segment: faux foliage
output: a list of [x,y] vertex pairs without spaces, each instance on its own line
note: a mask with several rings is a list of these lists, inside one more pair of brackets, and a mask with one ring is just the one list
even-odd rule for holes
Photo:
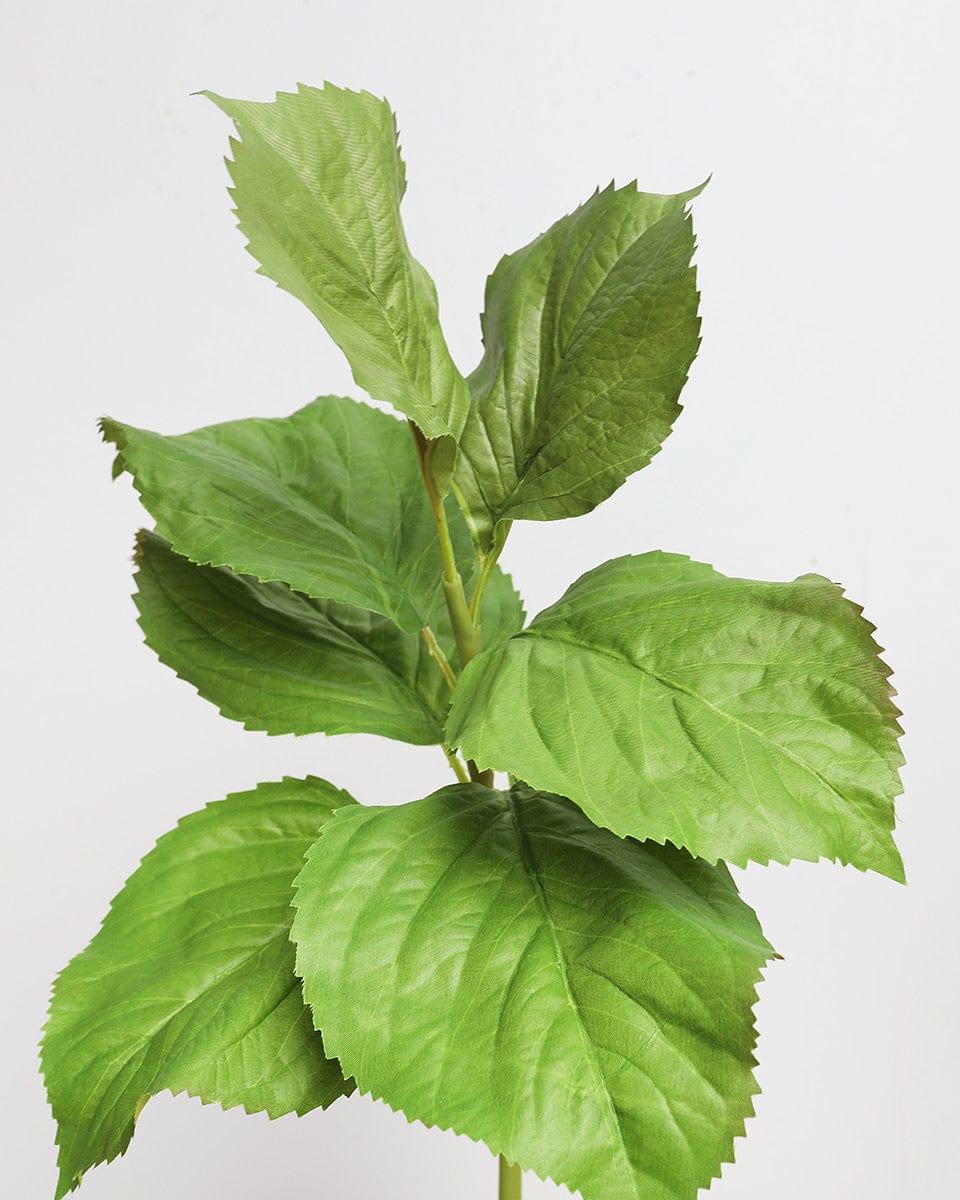
[[285,419],[243,419],[170,436],[103,419],[102,429],[156,525],[137,536],[135,599],[146,644],[226,717],[270,734],[368,733],[444,750],[458,781],[424,798],[390,793],[368,808],[323,779],[281,780],[206,806],[161,839],[117,896],[98,934],[58,977],[41,1055],[60,1145],[58,1200],[92,1167],[125,1151],[144,1103],[165,1088],[275,1116],[324,1107],[358,1087],[418,1120],[483,1140],[500,1158],[500,1197],[517,1198],[523,1168],[598,1200],[690,1200],[717,1175],[752,1112],[755,986],[774,953],[725,865],[826,858],[903,880],[892,832],[900,763],[897,712],[870,625],[834,582],[809,574],[787,584],[730,578],[681,554],[647,549],[597,566],[527,624],[518,592],[498,564],[513,521],[566,519],[593,509],[654,456],[671,430],[700,337],[690,205],[701,189],[667,196],[608,186],[498,265],[487,283],[481,363],[464,378],[446,349],[433,282],[408,248],[399,212],[406,184],[393,113],[383,100],[325,85],[258,103],[209,96],[236,124],[230,167],[238,222],[261,271],[308,306],[346,355],[358,386],[399,414],[325,395]]
[[603,1200],[692,1194],[709,1182],[753,1108],[753,1001],[761,967],[772,951],[726,870],[675,848],[620,838],[596,826],[567,799],[518,786],[506,793],[477,784],[455,785],[411,804],[339,812],[316,844],[298,878],[294,934],[305,997],[333,1052],[364,1089],[426,1122],[468,1133],[507,1158]]

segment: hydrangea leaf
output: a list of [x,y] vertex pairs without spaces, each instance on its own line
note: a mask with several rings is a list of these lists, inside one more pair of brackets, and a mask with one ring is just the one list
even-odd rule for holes
[[[246,728],[281,734],[366,732],[416,744],[441,743],[450,692],[419,635],[404,633],[389,619],[353,606],[308,597],[280,583],[263,583],[220,567],[199,566],[176,554],[155,534],[144,531],[138,539],[136,601],[146,642],[168,666],[231,719],[242,721]],[[521,629],[523,607],[508,577],[498,571],[491,579],[486,596],[484,630],[493,645]],[[448,656],[455,652],[446,610],[438,615],[436,634]]]
[[[145,506],[156,521],[156,531],[180,554],[197,563],[226,566],[264,581],[281,581],[307,595],[354,605],[388,617],[407,632],[417,632],[443,608],[440,558],[434,521],[423,487],[415,449],[406,423],[348,398],[321,397],[287,418],[237,420],[170,437],[105,419],[101,428],[118,450],[115,471],[129,471]],[[452,526],[464,578],[473,570],[470,538],[459,521]]]
[[280,93],[269,103],[229,99],[205,93],[235,123],[240,140],[231,139],[233,162],[228,162],[239,225],[262,272],[309,307],[344,352],[358,384],[374,398],[388,402],[416,422],[427,438],[459,437],[470,402],[465,381],[453,363],[440,326],[436,290],[431,278],[409,251],[399,209],[406,186],[394,115],[386,102],[366,93],[340,89],[328,84],[319,89],[300,85],[295,93]]
[[454,692],[447,739],[483,767],[508,770],[532,785],[568,794],[592,820],[624,836],[671,842],[711,861],[748,862],[832,859],[903,880],[902,862],[892,837],[900,765],[898,712],[870,625],[836,585],[814,574],[783,584],[729,578],[682,555],[655,552],[616,559],[588,572],[522,633],[471,661]]
[[479,548],[490,549],[498,522],[516,519],[549,520],[582,514],[595,507],[656,454],[680,410],[678,398],[699,345],[698,293],[692,259],[694,239],[686,204],[700,189],[674,196],[646,194],[631,186],[601,191],[526,247],[502,259],[488,282],[482,326],[485,351],[480,364],[468,379],[473,402],[461,441],[455,484]]
[[297,881],[293,932],[304,993],[328,1045],[361,1088],[415,1119],[482,1139],[493,1152],[581,1193],[585,1200],[690,1200],[715,1177],[752,1110],[755,984],[772,951],[722,863],[714,867],[678,849],[617,838],[560,797],[518,788],[506,793],[472,785],[455,785],[409,805],[340,811],[326,826]]
[[292,883],[305,853],[334,809],[355,804],[350,796],[317,778],[261,784],[251,792],[233,795],[187,817],[157,843],[116,898],[96,937],[58,976],[42,1048],[43,1071],[58,1130],[60,1179],[57,1200],[78,1186],[83,1172],[126,1151],[136,1120],[149,1097],[166,1090],[273,1116],[327,1106],[354,1087],[327,1053],[304,1005],[290,941]]

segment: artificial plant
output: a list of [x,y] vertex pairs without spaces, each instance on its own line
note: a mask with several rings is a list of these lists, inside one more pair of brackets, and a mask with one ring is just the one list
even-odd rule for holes
[[671,429],[700,336],[689,193],[658,195],[609,186],[497,266],[486,287],[481,363],[465,378],[453,363],[440,328],[434,283],[408,250],[399,212],[406,181],[392,112],[383,100],[325,85],[257,103],[210,97],[237,125],[230,166],[238,221],[261,272],[307,304],[345,353],[358,385],[405,419],[349,399],[325,395],[286,419],[240,420],[170,437],[105,419],[101,428],[156,524],[137,538],[136,602],[147,645],[226,716],[269,734],[369,733],[442,749],[459,781],[422,799],[391,794],[370,808],[321,778],[282,779],[208,805],[161,838],[116,898],[98,934],[58,977],[42,1057],[58,1131],[61,1198],[89,1168],[125,1151],[146,1100],[164,1088],[274,1116],[326,1106],[357,1087],[415,1119],[481,1139],[500,1159],[500,1196],[517,1197],[522,1167],[594,1200],[688,1200],[715,1178],[752,1110],[755,984],[773,952],[725,865],[826,858],[903,879],[892,833],[899,764],[897,711],[869,624],[835,584],[811,574],[785,584],[730,578],[681,554],[653,550],[598,565],[525,626],[521,599],[497,564],[513,521],[569,518],[593,509],[656,454]]

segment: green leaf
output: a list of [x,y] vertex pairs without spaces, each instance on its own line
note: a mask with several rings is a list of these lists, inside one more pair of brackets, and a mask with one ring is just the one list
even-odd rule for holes
[[[230,718],[244,722],[246,728],[281,734],[366,732],[420,745],[441,743],[450,693],[420,636],[403,633],[390,620],[353,606],[307,597],[280,583],[262,583],[220,567],[198,566],[173,553],[159,536],[144,531],[138,539],[136,601],[146,642],[160,658]],[[503,640],[523,626],[522,606],[507,577],[498,572],[488,588],[484,627],[493,644]],[[453,655],[453,638],[444,612],[435,631],[447,654]]]
[[204,92],[235,123],[241,140],[230,140],[234,159],[228,164],[235,187],[231,189],[241,229],[261,272],[306,304],[345,353],[357,383],[376,399],[387,401],[416,422],[427,438],[459,437],[470,403],[465,382],[452,361],[440,327],[436,291],[430,276],[410,253],[400,216],[406,173],[398,150],[396,120],[387,103],[369,94],[338,89],[327,83],[322,89],[300,86],[295,94],[279,93],[273,103],[233,100]]
[[480,549],[490,549],[497,522],[515,519],[550,520],[582,514],[594,508],[657,453],[680,410],[678,398],[699,345],[698,293],[691,259],[694,249],[693,227],[684,207],[701,189],[674,196],[645,194],[632,185],[618,190],[607,187],[526,247],[504,258],[488,281],[482,326],[485,354],[468,380],[473,402],[461,442],[454,484]]
[[[443,606],[440,557],[433,515],[425,495],[415,449],[406,423],[348,398],[322,397],[287,418],[237,420],[169,437],[104,419],[104,437],[118,447],[117,469],[128,471],[161,536],[180,554],[198,563],[229,566],[233,571],[267,581],[281,581],[309,596],[352,604],[388,617],[405,631],[415,632],[435,618]],[[471,542],[461,524],[453,524],[464,577],[472,568]]]
[[594,826],[566,799],[518,788],[507,794],[474,785],[454,785],[410,805],[340,811],[325,828],[297,881],[293,932],[304,993],[327,1044],[361,1088],[415,1119],[470,1135],[511,1161],[581,1192],[585,1200],[689,1200],[715,1176],[752,1111],[754,1030],[751,1010],[762,965],[773,953],[723,865],[712,866],[680,850],[621,839]]
[[448,740],[483,767],[508,770],[534,786],[564,791],[591,819],[619,834],[671,842],[707,859],[737,863],[828,858],[903,880],[902,862],[891,835],[899,785],[898,712],[870,625],[836,585],[814,574],[784,584],[728,578],[681,555],[654,552],[613,560],[586,574],[518,636],[473,660],[457,685],[448,726]]
[[317,778],[261,784],[251,792],[233,795],[187,817],[157,843],[117,897],[92,943],[63,970],[56,984],[42,1049],[43,1070],[58,1130],[60,1178],[56,1200],[77,1187],[85,1170],[125,1152],[146,1099],[167,1089],[273,1116],[325,1107],[354,1088],[325,1050],[304,1006],[290,942],[292,882],[311,843],[335,808],[354,804],[350,796]]
[[389,619],[349,605],[307,597],[280,583],[262,583],[220,567],[197,566],[175,553],[155,534],[144,534],[139,542],[136,601],[146,642],[163,661],[218,706],[223,715],[270,734],[367,732],[417,744],[442,743],[444,706],[437,682],[439,674],[418,636],[403,633]]

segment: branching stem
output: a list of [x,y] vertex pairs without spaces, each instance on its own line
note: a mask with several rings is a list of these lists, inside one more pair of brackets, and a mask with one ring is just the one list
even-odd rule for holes
[[503,521],[498,525],[493,546],[481,559],[481,569],[470,603],[469,610],[471,618],[475,625],[479,626],[479,617],[485,592],[506,540],[511,525],[510,521]]
[[462,580],[459,573],[446,515],[443,499],[438,492],[431,468],[431,445],[411,420],[409,424],[417,451],[422,476],[437,528],[443,571],[443,587],[461,668],[480,650],[479,623],[475,624],[467,604]]
[[[503,522],[497,534],[494,546],[482,557],[478,580],[468,606],[461,576],[458,569],[443,500],[439,493],[433,476],[431,460],[432,445],[411,420],[409,425],[417,451],[422,476],[437,528],[442,564],[444,593],[462,671],[481,648],[480,613],[484,594],[509,530],[509,522]],[[492,789],[494,782],[494,771],[480,771],[473,760],[467,761],[466,770],[454,751],[444,744],[444,751],[450,765],[460,782],[472,781]],[[519,1167],[506,1161],[501,1154],[499,1158],[499,1200],[521,1200],[522,1175]],[[456,686],[456,677],[432,630],[426,626],[420,633],[451,690]]]
[[449,747],[444,744],[443,748],[448,762],[457,777],[458,781],[462,783],[470,782],[470,777],[467,770],[455,752]]

